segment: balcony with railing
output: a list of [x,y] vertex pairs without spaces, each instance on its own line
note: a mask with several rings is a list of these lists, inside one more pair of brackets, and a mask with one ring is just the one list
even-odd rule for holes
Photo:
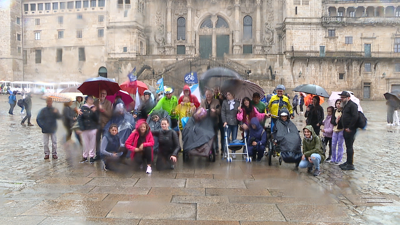
[[285,51],[286,58],[318,58],[322,59],[326,58],[345,59],[393,59],[400,58],[400,51],[399,53],[393,52],[383,52],[373,51],[369,53],[362,51],[328,51],[324,52],[314,51],[287,51],[286,53]]

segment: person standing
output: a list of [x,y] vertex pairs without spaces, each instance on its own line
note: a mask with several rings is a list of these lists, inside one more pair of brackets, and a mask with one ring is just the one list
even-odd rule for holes
[[72,128],[76,120],[75,112],[74,111],[71,107],[71,106],[73,102],[72,101],[64,103],[63,113],[62,114],[62,118],[63,124],[66,129],[67,133],[66,137],[66,141],[68,141],[71,139],[72,133]]
[[300,94],[299,106],[300,110],[300,114],[303,114],[304,98],[304,95],[302,94]]
[[104,132],[104,128],[105,126],[111,118],[113,109],[113,105],[110,101],[106,99],[107,95],[107,91],[105,90],[101,90],[100,93],[100,97],[94,101],[94,104],[99,112],[99,126],[96,135],[96,156],[95,160],[99,160],[100,158],[100,146],[101,142],[100,141],[102,136]]
[[28,93],[24,101],[25,105],[26,115],[21,122],[21,125],[26,125],[24,124],[27,119],[28,122],[28,126],[34,126],[30,121],[31,117],[32,103],[31,97],[31,93]]
[[[240,105],[239,101],[234,99],[234,95],[230,92],[227,92],[226,95],[227,99],[223,101],[221,112],[221,117],[224,129],[226,126],[227,132],[227,136],[228,140],[232,141],[237,139],[238,127],[238,122],[237,117],[238,109]],[[227,154],[225,147],[221,152],[221,154]]]
[[61,118],[61,116],[58,110],[52,106],[53,101],[51,98],[47,98],[46,101],[47,106],[40,111],[37,117],[37,123],[42,130],[43,135],[44,151],[45,156],[44,159],[49,159],[50,152],[48,144],[49,144],[49,138],[51,138],[52,144],[52,158],[54,159],[58,159],[57,152],[57,139],[56,134],[57,126],[57,122],[56,120]]
[[332,154],[331,163],[337,164],[341,163],[341,162],[343,155],[343,145],[344,141],[343,134],[343,129],[339,129],[338,126],[339,120],[342,114],[341,102],[340,98],[335,101],[335,109],[331,119],[331,124],[334,125],[332,137]]
[[184,97],[189,97],[189,102],[193,103],[196,108],[197,109],[200,105],[200,103],[196,96],[191,93],[191,90],[189,86],[188,85],[184,85],[183,90],[183,95],[179,97],[178,104],[182,104],[180,103],[182,102]]
[[214,139],[214,145],[216,153],[217,153],[218,142],[217,133],[219,126],[218,127],[220,112],[221,108],[220,105],[219,100],[214,98],[212,90],[207,89],[205,93],[206,97],[201,103],[200,107],[201,107],[207,110],[207,114],[213,119],[214,129],[216,136]]
[[81,136],[83,140],[83,158],[81,162],[87,162],[88,155],[90,158],[90,163],[94,163],[95,152],[96,148],[96,134],[98,130],[99,122],[99,114],[97,108],[94,104],[94,100],[92,96],[87,96],[86,104],[81,107],[81,114],[78,118],[79,127],[81,132]]
[[328,143],[329,149],[329,155],[327,159],[325,160],[328,162],[330,162],[332,155],[332,144],[333,128],[334,128],[333,124],[331,124],[332,117],[334,109],[334,107],[330,106],[327,109],[327,116],[323,122],[323,128],[321,131],[323,132],[324,140],[323,144],[324,144],[325,147]]
[[251,102],[254,107],[256,108],[259,113],[265,113],[266,109],[266,105],[262,102],[261,101],[260,102],[261,98],[259,93],[253,93],[253,97]]
[[298,110],[297,112],[297,108],[299,101],[298,95],[296,94],[293,99],[292,102],[293,111],[298,115],[299,115]]
[[387,125],[390,126],[395,125],[394,120],[394,112],[395,112],[398,105],[397,100],[396,102],[395,97],[391,96],[390,97],[386,102],[387,108]]
[[342,116],[340,118],[340,128],[344,129],[343,137],[344,137],[346,147],[347,161],[339,166],[342,170],[354,170],[355,168],[353,164],[353,158],[354,154],[353,145],[355,140],[355,136],[357,131],[358,109],[357,104],[353,102],[350,98],[350,92],[344,91],[340,94],[342,103],[341,103],[343,108],[342,112]]
[[9,102],[10,106],[9,113],[11,115],[13,115],[13,111],[16,104],[16,93],[15,91],[13,92],[9,95]]
[[149,115],[155,110],[163,109],[163,110],[167,111],[171,118],[171,128],[177,132],[179,132],[178,121],[178,116],[175,111],[175,109],[178,105],[178,101],[177,97],[173,95],[174,89],[170,87],[166,87],[168,88],[165,88],[165,96],[160,99],[157,104],[152,110],[149,114]]
[[312,104],[308,105],[306,111],[305,117],[307,117],[306,124],[308,125],[312,125],[315,133],[318,137],[320,133],[320,128],[323,123],[324,115],[323,109],[320,105],[320,100],[319,96],[314,96],[312,99]]

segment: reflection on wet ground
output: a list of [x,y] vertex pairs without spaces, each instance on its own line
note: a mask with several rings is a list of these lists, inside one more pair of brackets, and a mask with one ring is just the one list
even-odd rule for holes
[[[82,151],[80,146],[73,142],[64,143],[63,138],[65,132],[60,122],[57,135],[59,142],[59,160],[43,160],[43,148],[41,131],[34,121],[38,112],[45,104],[43,100],[34,97],[33,119],[35,127],[24,127],[20,125],[21,117],[17,106],[13,117],[8,115],[7,96],[0,96],[0,124],[3,130],[0,140],[0,223],[5,224],[177,224],[176,219],[181,224],[359,224],[400,224],[400,207],[399,192],[400,183],[398,166],[400,162],[399,139],[400,127],[386,127],[386,105],[383,101],[373,102],[361,102],[368,120],[367,130],[358,132],[355,144],[355,171],[342,171],[335,165],[324,163],[320,177],[309,176],[304,170],[297,171],[293,170],[294,165],[283,163],[280,167],[277,159],[273,159],[273,166],[268,166],[266,161],[249,163],[238,161],[229,164],[218,157],[216,163],[210,163],[204,158],[193,158],[187,163],[182,162],[181,155],[175,170],[160,172],[155,171],[149,176],[126,165],[122,173],[103,172],[99,161],[92,165],[79,163]],[[304,125],[305,118],[299,115],[294,121],[300,129]],[[59,111],[63,107],[57,104]]]

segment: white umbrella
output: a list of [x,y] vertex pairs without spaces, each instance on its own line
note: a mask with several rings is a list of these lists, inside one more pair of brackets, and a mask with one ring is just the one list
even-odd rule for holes
[[[337,99],[340,99],[340,95],[339,94],[343,92],[332,92],[332,93],[329,98],[328,103],[329,106],[331,106],[335,107],[335,103]],[[358,111],[364,112],[363,111],[363,110],[360,104],[360,101],[356,96],[355,97],[353,92],[350,92],[351,97],[350,99],[358,105]]]

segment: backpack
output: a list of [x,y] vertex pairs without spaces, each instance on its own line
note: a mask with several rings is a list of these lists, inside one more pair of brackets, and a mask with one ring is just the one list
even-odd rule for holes
[[364,112],[358,111],[358,117],[357,124],[356,124],[358,128],[365,129],[367,125],[367,119],[363,113]]
[[25,104],[24,99],[20,99],[17,101],[17,105],[22,108],[23,107],[25,107]]

